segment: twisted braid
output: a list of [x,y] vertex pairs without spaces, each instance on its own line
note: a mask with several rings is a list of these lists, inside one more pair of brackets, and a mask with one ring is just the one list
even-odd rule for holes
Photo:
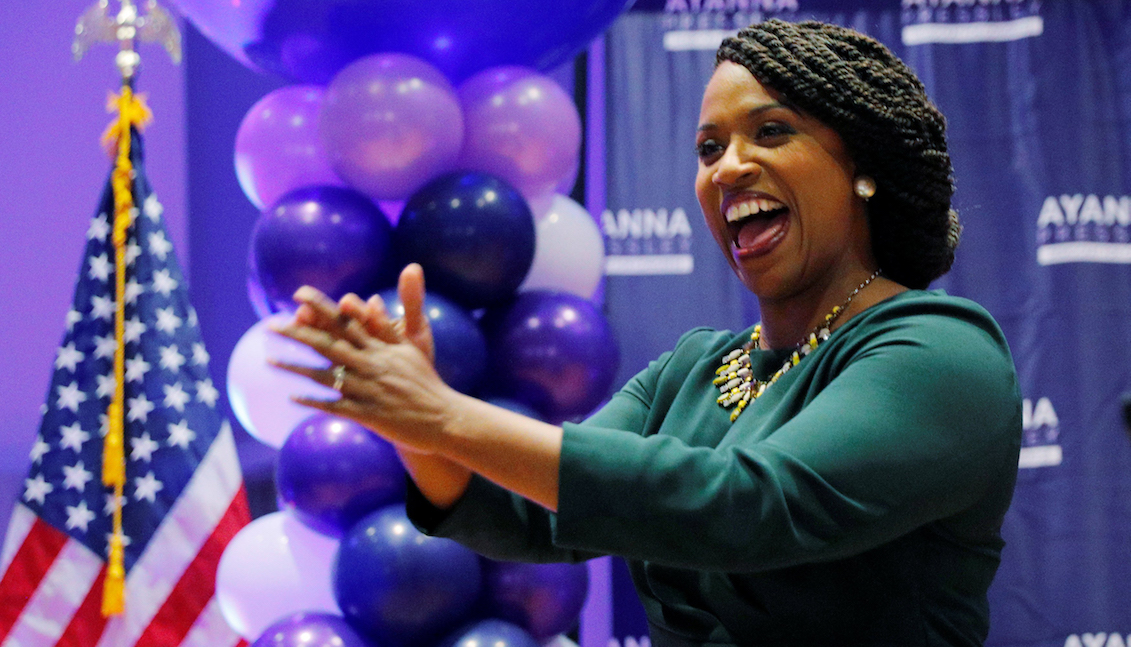
[[836,131],[845,143],[859,173],[871,176],[879,188],[867,205],[873,251],[887,277],[911,288],[922,288],[951,268],[960,230],[957,215],[952,209],[953,173],[945,137],[945,119],[929,99],[917,76],[883,44],[847,28],[813,21],[790,23],[774,19],[742,29],[737,36],[725,39],[717,51],[716,64],[726,60],[743,66],[766,86],[779,92],[789,101]]

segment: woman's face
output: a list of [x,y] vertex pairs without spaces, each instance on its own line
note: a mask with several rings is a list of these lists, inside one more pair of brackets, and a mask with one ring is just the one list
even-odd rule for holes
[[719,64],[707,87],[702,102],[696,147],[699,159],[696,191],[706,222],[740,280],[762,299],[788,299],[812,290],[822,291],[859,282],[860,267],[874,267],[863,201],[853,194],[854,166],[839,135],[824,124],[785,103],[777,93],[762,86],[747,69],[730,61]]

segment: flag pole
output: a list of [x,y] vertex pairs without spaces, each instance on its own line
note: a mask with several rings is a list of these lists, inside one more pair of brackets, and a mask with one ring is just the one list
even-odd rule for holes
[[115,347],[113,365],[115,387],[107,413],[108,429],[103,446],[102,483],[114,491],[111,504],[112,528],[108,549],[107,571],[104,583],[101,610],[103,617],[122,614],[125,605],[124,535],[122,527],[122,507],[125,482],[125,321],[128,232],[137,211],[133,196],[134,170],[131,161],[131,145],[134,129],[141,130],[152,119],[143,97],[134,94],[136,74],[141,62],[135,45],[138,40],[161,41],[176,64],[181,58],[180,34],[170,16],[152,0],[147,0],[147,15],[140,15],[132,0],[120,0],[119,12],[112,19],[108,14],[108,0],[100,0],[79,18],[72,50],[77,62],[94,42],[117,42],[120,50],[114,59],[122,78],[120,93],[111,97],[110,109],[117,112],[117,117],[103,135],[103,143],[115,159],[111,180],[114,203],[112,234],[115,262],[115,311],[114,315]]

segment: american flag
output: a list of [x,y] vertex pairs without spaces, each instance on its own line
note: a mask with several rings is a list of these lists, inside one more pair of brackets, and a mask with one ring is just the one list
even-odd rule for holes
[[125,388],[126,484],[121,502],[125,545],[125,613],[103,618],[101,608],[115,495],[101,481],[103,438],[108,430],[107,408],[115,388],[115,255],[112,237],[114,198],[109,181],[87,233],[87,243],[62,344],[58,350],[39,432],[31,451],[32,466],[12,516],[0,558],[0,647],[179,645],[219,647],[247,644],[224,621],[214,595],[216,568],[226,544],[250,518],[231,428],[218,411],[219,390],[212,383],[195,311],[188,301],[185,282],[162,224],[162,208],[143,173],[140,135],[133,133],[134,205],[126,252]]

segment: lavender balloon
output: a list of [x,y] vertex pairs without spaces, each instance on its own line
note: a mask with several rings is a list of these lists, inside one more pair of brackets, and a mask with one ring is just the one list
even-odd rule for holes
[[324,92],[317,86],[302,85],[281,88],[263,97],[248,112],[241,123],[235,141],[235,168],[240,185],[250,201],[261,210],[292,190],[313,185],[345,186],[330,166],[318,132],[318,117]]
[[521,628],[513,624],[495,619],[486,619],[464,627],[455,632],[441,643],[441,647],[539,647],[539,642]]
[[463,136],[463,114],[449,82],[438,70],[422,60],[408,55],[391,53],[364,57],[342,69],[328,86],[320,115],[320,132],[333,169],[352,186],[376,200],[405,200],[430,179],[450,169],[459,153]]
[[289,193],[259,218],[253,232],[249,263],[255,280],[268,306],[276,312],[294,310],[292,295],[301,285],[312,285],[336,300],[350,292],[370,294],[395,283],[395,267],[391,251],[391,226],[385,216],[370,200],[351,190],[332,187],[311,187]]
[[618,346],[609,324],[593,303],[576,295],[558,292],[531,291],[519,295],[509,307],[488,312],[482,322],[488,341],[493,395],[514,399],[529,405],[542,413],[546,420],[555,423],[588,413],[608,395],[619,361]]
[[472,77],[459,87],[458,94],[466,116],[464,145],[459,164],[463,168],[476,170],[500,177],[529,197],[547,194],[576,172],[581,142],[581,125],[577,110],[570,96],[552,79],[528,68],[508,66],[488,69]]
[[303,421],[291,432],[279,453],[276,476],[279,498],[305,525],[328,536],[339,537],[363,516],[381,507],[404,500],[405,490],[405,473],[391,444],[352,421],[318,413]]
[[302,612],[274,622],[250,647],[370,647],[368,643],[340,616],[323,613],[314,613]]
[[493,615],[522,627],[540,642],[575,628],[588,591],[588,571],[585,564],[548,563],[544,564],[487,561],[485,571],[486,596]]

